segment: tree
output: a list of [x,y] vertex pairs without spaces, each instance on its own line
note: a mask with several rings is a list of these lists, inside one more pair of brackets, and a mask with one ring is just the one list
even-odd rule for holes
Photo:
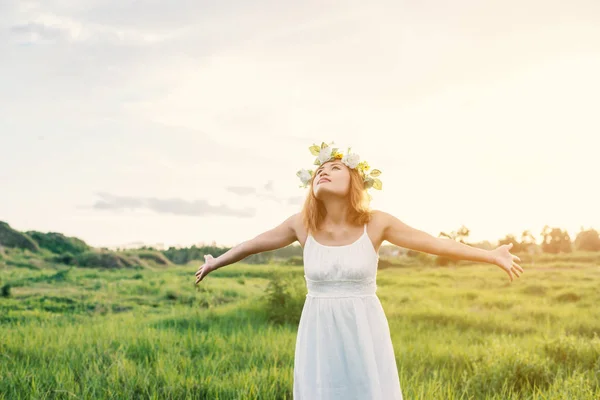
[[577,235],[574,242],[575,248],[582,251],[600,251],[600,236],[597,230],[591,229],[585,230],[581,227],[580,231]]
[[547,253],[551,253],[556,254],[560,252],[572,252],[572,245],[570,237],[567,231],[556,227],[552,228],[547,225],[545,225],[541,233],[542,239],[542,250]]
[[[457,231],[453,231],[448,234],[444,232],[440,232],[438,236],[441,237],[446,237],[452,240],[454,240],[464,244],[467,244],[464,239],[468,237],[470,230],[466,226],[462,225]],[[442,256],[435,257],[435,264],[439,266],[445,266],[449,264],[455,264],[457,261],[451,258]]]
[[504,239],[500,239],[498,242],[499,245],[510,244],[514,245],[513,246],[511,250],[513,252],[517,253],[522,251],[521,243],[518,242],[514,235],[510,234],[507,234]]
[[533,249],[537,246],[536,240],[530,230],[526,230],[522,232],[521,237],[521,243],[520,243],[522,250],[523,251],[531,253]]
[[462,225],[457,231],[453,231],[449,233],[442,232],[437,236],[444,236],[450,239],[455,240],[461,243],[466,243],[464,239],[465,239],[469,236],[470,232],[470,231],[466,226]]

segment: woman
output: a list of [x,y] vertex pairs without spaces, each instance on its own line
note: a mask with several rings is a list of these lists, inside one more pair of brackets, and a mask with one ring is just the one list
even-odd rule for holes
[[196,273],[196,285],[212,271],[241,260],[250,255],[284,247],[298,241],[303,248],[305,278],[308,292],[300,318],[295,350],[293,395],[295,400],[346,399],[374,400],[403,399],[387,318],[375,291],[379,248],[384,240],[404,248],[452,258],[495,264],[504,270],[512,281],[513,275],[519,277],[523,270],[514,260],[521,260],[509,252],[511,245],[503,245],[493,250],[483,250],[448,239],[438,238],[409,226],[386,212],[369,209],[369,187],[381,190],[380,171],[375,169],[367,173],[370,168],[366,161],[359,162],[359,156],[348,151],[345,155],[337,149],[324,143],[308,148],[316,157],[314,164],[319,166],[316,171],[302,169],[296,173],[305,186],[311,185],[302,212],[293,215],[278,226],[234,247],[217,258],[207,255],[204,263]]

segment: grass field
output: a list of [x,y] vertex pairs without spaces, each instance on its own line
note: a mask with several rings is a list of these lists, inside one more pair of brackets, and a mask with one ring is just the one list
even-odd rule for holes
[[[0,399],[138,399],[292,399],[294,349],[298,319],[305,293],[302,267],[292,266],[235,264],[213,272],[196,289],[193,285],[198,262],[185,267],[146,269],[101,269],[40,265],[33,267],[13,262],[1,267],[0,328]],[[381,269],[378,273],[378,294],[389,319],[404,399],[600,399],[600,272],[597,256],[572,258],[544,257],[531,265],[524,260],[525,273],[510,285],[506,274],[496,266],[468,264],[449,267],[416,266]],[[269,282],[279,282],[279,291]],[[286,280],[272,280],[285,275]]]

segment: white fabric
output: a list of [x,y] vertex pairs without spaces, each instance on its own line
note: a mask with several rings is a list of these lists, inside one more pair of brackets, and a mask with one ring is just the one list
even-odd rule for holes
[[379,257],[372,244],[365,223],[364,234],[352,244],[341,246],[328,246],[320,244],[309,234],[304,247],[304,275],[308,291],[299,323],[295,350],[293,400],[403,400],[388,322],[377,294],[376,276]]

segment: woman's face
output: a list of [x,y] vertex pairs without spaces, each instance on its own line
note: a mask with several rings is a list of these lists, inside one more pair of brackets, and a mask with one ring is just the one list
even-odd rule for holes
[[313,181],[312,189],[317,199],[321,199],[329,195],[346,196],[349,190],[350,184],[350,172],[347,166],[338,160],[333,160],[325,163],[320,166],[315,173],[315,177]]

